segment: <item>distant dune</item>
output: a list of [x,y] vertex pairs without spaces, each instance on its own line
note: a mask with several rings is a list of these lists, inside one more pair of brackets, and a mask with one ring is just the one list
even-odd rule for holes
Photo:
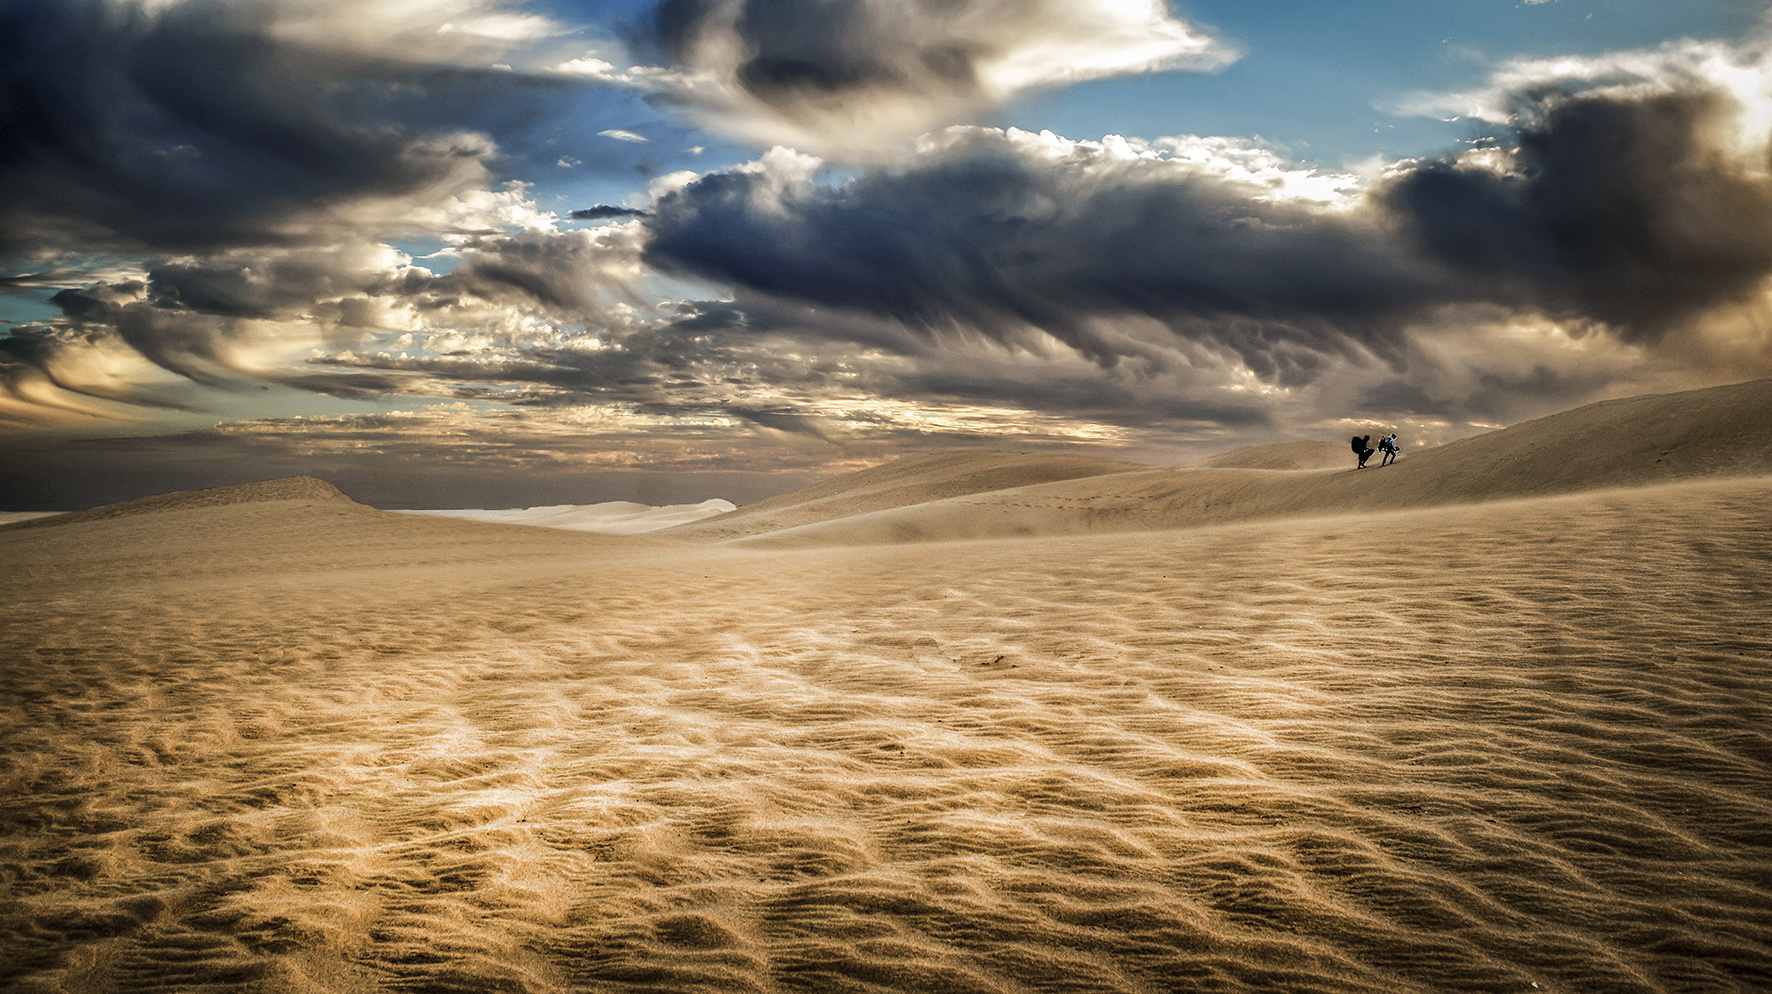
[[685,524],[728,513],[736,508],[731,502],[715,498],[696,504],[653,506],[630,502],[606,502],[589,505],[557,505],[505,510],[404,510],[397,513],[451,517],[469,520],[611,534],[639,534]]
[[935,501],[1055,481],[1094,477],[1146,468],[1130,462],[1072,455],[1035,455],[982,451],[952,451],[923,454],[815,484],[738,508],[735,512],[711,520],[670,530],[671,537],[728,540],[871,512],[915,506]]
[[0,528],[25,528],[57,526],[161,512],[291,500],[326,502],[367,509],[347,497],[332,484],[312,477],[293,477],[281,479],[152,496],[78,512],[36,516],[8,523],[0,523]]
[[[753,544],[783,547],[1041,536],[1185,527],[1276,518],[1375,513],[1398,509],[1772,472],[1772,381],[1600,403],[1409,455],[1382,467],[1376,457],[1361,471],[1343,441],[1340,469],[1302,469],[1323,460],[1326,442],[1258,446],[1174,469],[1136,468],[991,488],[983,482],[962,494],[881,509],[873,495],[891,488],[897,472],[916,478],[928,473],[927,457],[872,469],[866,482],[848,476],[821,484],[816,501],[800,501],[801,491],[771,499],[807,521],[760,515],[750,521],[775,526],[721,534],[713,530],[731,519],[723,516],[697,528],[664,533],[743,538]],[[959,476],[988,454],[953,453],[941,467]],[[1040,476],[1040,457],[1029,456],[1017,466],[1024,476]]]
[[0,525],[4,525],[39,518],[53,516],[59,512],[0,512]]
[[1758,994],[1772,988],[1772,518],[1768,383],[1602,404],[1409,456],[1385,469],[1309,468],[1311,445],[1265,446],[1174,470],[1079,458],[944,452],[880,467],[663,533],[623,536],[380,512],[306,478],[164,496],[0,528],[0,989],[28,994],[307,994],[396,991],[442,994],[934,994]]

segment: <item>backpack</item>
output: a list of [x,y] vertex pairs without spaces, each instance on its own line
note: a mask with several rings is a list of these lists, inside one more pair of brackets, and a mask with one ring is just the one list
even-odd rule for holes
[[1352,438],[1352,450],[1357,453],[1363,451],[1365,447],[1364,440],[1362,437],[1356,436]]

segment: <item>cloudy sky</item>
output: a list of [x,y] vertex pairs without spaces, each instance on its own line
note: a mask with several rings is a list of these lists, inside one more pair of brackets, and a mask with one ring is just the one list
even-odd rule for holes
[[1239,445],[1396,429],[1406,443],[1432,444],[1600,399],[1772,375],[1772,29],[1767,3],[1742,0],[1398,0],[1353,4],[1184,0],[0,0],[0,510],[69,509],[170,490],[306,473],[381,507],[446,507],[755,498],[909,452],[953,446],[1090,451],[1168,465]]

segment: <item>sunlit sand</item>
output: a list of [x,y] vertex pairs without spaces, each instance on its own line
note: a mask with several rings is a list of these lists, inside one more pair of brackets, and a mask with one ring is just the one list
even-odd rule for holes
[[696,504],[656,507],[630,502],[607,502],[589,505],[558,505],[511,509],[409,510],[400,513],[457,518],[494,523],[524,525],[611,534],[639,534],[694,522],[736,510],[731,502],[716,498]]
[[617,536],[376,512],[313,480],[275,481],[17,523],[0,530],[0,811],[0,986],[22,991],[822,991],[1749,992],[1772,985],[1772,382],[1598,405],[1355,472],[1351,453],[1319,469],[1320,447],[1284,446],[1171,470],[1075,457],[968,453],[921,456],[666,531]]

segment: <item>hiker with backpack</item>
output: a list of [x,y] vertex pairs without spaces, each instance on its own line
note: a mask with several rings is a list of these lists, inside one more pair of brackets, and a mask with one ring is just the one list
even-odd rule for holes
[[1358,463],[1356,468],[1364,468],[1367,459],[1376,451],[1368,445],[1370,435],[1356,436],[1352,438],[1352,450],[1358,457]]
[[1378,447],[1385,454],[1381,460],[1381,467],[1395,461],[1399,453],[1395,432],[1381,439]]

